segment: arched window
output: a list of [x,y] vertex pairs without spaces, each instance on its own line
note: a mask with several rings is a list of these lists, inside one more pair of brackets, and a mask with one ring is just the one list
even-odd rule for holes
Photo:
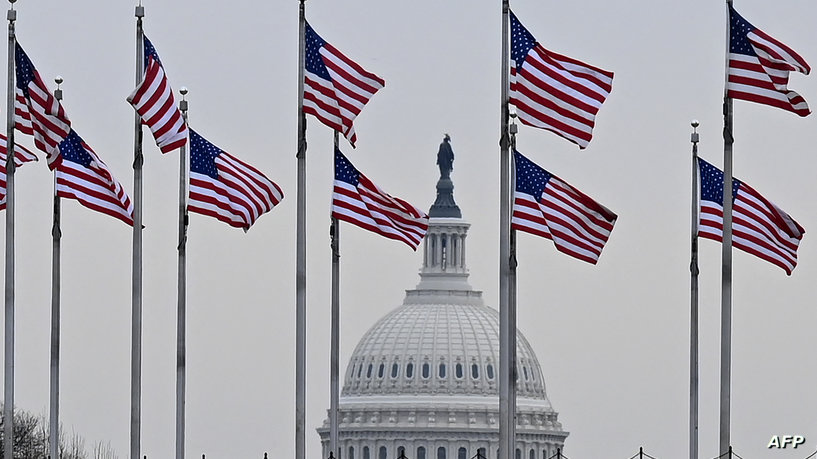
[[391,373],[391,377],[393,378],[397,378],[399,369],[399,367],[398,363],[393,363]]
[[489,380],[493,380],[494,378],[494,370],[493,365],[489,363],[486,368],[486,373]]
[[515,455],[516,459],[522,459],[522,453],[521,449],[517,448],[516,450],[516,454]]
[[348,452],[348,459],[355,459],[355,450],[353,446],[350,446]]
[[378,378],[382,379],[384,377],[385,365],[386,364],[382,363],[379,365],[378,372]]
[[362,459],[370,459],[370,451],[368,446],[364,446],[362,451],[363,451],[362,455]]
[[478,448],[477,452],[478,458],[476,459],[487,459],[487,458],[486,448]]
[[357,374],[357,378],[360,379],[362,374],[363,364],[361,364],[363,363],[359,364]]
[[369,379],[371,379],[372,375],[373,366],[371,363],[368,365],[366,377]]
[[438,447],[437,454],[437,459],[446,459],[446,451],[444,447]]
[[461,363],[458,362],[455,367],[455,374],[457,379],[462,379],[464,375],[463,371],[463,367]]
[[379,452],[378,459],[387,459],[387,449],[384,445],[379,448]]
[[426,448],[422,446],[420,446],[417,448],[416,459],[426,459]]
[[529,379],[528,371],[527,367],[523,367],[524,378],[527,382]]
[[446,376],[446,367],[444,363],[440,363],[439,368],[438,374],[439,378],[444,379]]
[[467,455],[467,451],[466,448],[462,447],[461,446],[458,450],[458,459],[468,459]]
[[472,379],[479,379],[479,367],[475,362],[471,367],[471,373]]
[[428,379],[430,376],[430,366],[427,362],[423,364],[422,369],[422,376],[424,379]]
[[397,458],[405,457],[405,447],[403,446],[399,446],[397,450]]
[[413,363],[409,362],[406,367],[406,372],[405,374],[407,379],[409,379],[413,377],[413,367],[414,367]]
[[529,459],[535,459],[535,451],[534,449],[530,449],[529,454]]

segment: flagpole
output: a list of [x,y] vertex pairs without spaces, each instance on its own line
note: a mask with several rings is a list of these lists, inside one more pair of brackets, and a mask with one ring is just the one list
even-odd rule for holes
[[692,189],[691,212],[691,261],[690,265],[691,279],[690,339],[690,394],[689,443],[689,459],[698,459],[698,381],[699,371],[698,348],[698,329],[699,325],[698,314],[698,276],[699,272],[698,261],[698,215],[699,211],[698,194],[698,148],[699,136],[697,132],[699,121],[695,120],[690,123],[694,130],[691,135],[692,149]]
[[[187,148],[186,144],[180,147],[179,204],[178,272],[177,297],[177,370],[176,393],[176,459],[184,459],[185,447],[186,360],[186,251],[188,222],[187,203],[187,193],[188,171]],[[185,98],[188,91],[186,87],[181,87],[180,92],[182,99],[178,105],[186,125],[188,118],[188,103]]]
[[[508,351],[510,355],[510,369],[511,385],[509,385],[508,404],[511,413],[510,422],[510,442],[512,447],[509,451],[509,456],[515,458],[516,409],[517,393],[516,389],[517,371],[517,271],[516,240],[517,232],[509,225],[512,217],[512,208],[511,204],[516,181],[515,170],[515,162],[509,159],[509,195],[508,199],[509,237],[509,276],[508,287],[509,291],[508,310],[510,341]],[[518,131],[518,127],[515,121],[517,115],[514,111],[509,113],[511,123],[509,127],[511,152],[516,151],[516,135]]]
[[515,386],[513,348],[515,348],[515,330],[512,326],[512,315],[510,301],[510,271],[511,255],[510,216],[509,115],[509,0],[502,0],[501,105],[500,160],[500,224],[499,237],[500,241],[499,260],[499,299],[500,321],[500,365],[499,398],[500,420],[499,459],[512,459],[515,442],[515,410],[513,405]]
[[[7,159],[6,164],[7,184],[5,264],[5,328],[4,377],[4,404],[3,408],[4,438],[13,440],[14,376],[14,312],[15,302],[14,279],[15,256],[14,179],[15,166],[14,159],[14,134],[15,122],[14,118],[15,80],[15,57],[16,41],[15,30],[16,12],[13,7],[16,0],[9,0],[10,6],[7,16],[9,22],[8,29],[8,65],[7,108]],[[4,457],[13,458],[13,441],[4,441]]]
[[[52,231],[52,292],[50,370],[50,412],[49,435],[49,452],[51,458],[59,458],[59,420],[60,340],[61,279],[61,200],[58,194],[58,186],[57,173],[55,169],[54,174],[53,216]],[[54,92],[55,99],[60,103],[63,95],[60,85],[63,81],[62,77],[58,76],[54,79],[58,87]]]
[[305,47],[305,0],[299,0],[299,32],[298,103],[297,186],[296,259],[296,382],[295,433],[295,459],[305,459],[305,429],[306,407],[305,389],[306,383],[306,152],[307,148],[306,139],[306,122],[303,110]]
[[[733,160],[732,149],[734,140],[733,135],[733,103],[727,92],[727,84],[725,84],[723,109],[724,121],[724,173],[723,218],[722,269],[721,307],[721,358],[720,381],[720,450],[719,455],[728,452],[731,445],[730,432],[731,400],[731,330],[732,302],[732,222],[733,198],[732,194],[733,182]],[[727,15],[726,70],[725,80],[728,80],[729,57],[731,34],[731,25],[728,8]],[[732,0],[726,0],[727,7],[732,6]]]
[[[330,427],[330,450],[335,458],[340,458],[338,446],[339,392],[339,352],[340,298],[340,227],[337,218],[331,216],[331,226],[330,231],[332,256],[331,281],[331,334],[330,339],[331,343],[330,372],[330,411],[329,415]],[[339,146],[339,132],[334,130],[334,147],[336,151]]]
[[[142,205],[143,191],[142,168],[144,159],[142,149],[142,121],[140,115],[135,113],[134,159],[133,165],[134,171],[134,209],[133,240],[132,283],[131,390],[130,454],[131,458],[140,458],[141,430],[141,348],[142,326]],[[136,87],[141,83],[144,71],[144,37],[142,25],[144,14],[144,7],[140,4],[135,8],[136,26]]]

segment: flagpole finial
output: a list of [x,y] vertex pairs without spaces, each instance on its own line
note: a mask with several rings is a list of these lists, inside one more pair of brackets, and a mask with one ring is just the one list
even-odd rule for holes
[[509,126],[509,130],[510,134],[514,135],[518,133],[518,126],[515,121],[517,117],[517,115],[516,110],[512,109],[509,112],[509,117],[510,115],[511,122]]
[[62,84],[64,80],[62,76],[58,75],[57,75],[54,80],[55,82],[58,86]]
[[179,91],[183,99],[179,103],[179,107],[182,112],[184,118],[186,123],[187,117],[188,103],[185,97],[189,91],[186,86],[181,86]]
[[189,91],[187,87],[186,86],[182,86],[179,91],[182,96],[182,99],[183,101],[185,97]]
[[60,75],[57,75],[54,79],[55,83],[57,84],[57,88],[54,92],[54,97],[58,100],[62,101],[62,91],[60,87],[64,80],[63,79]]
[[135,17],[136,17],[140,19],[144,17],[145,15],[144,7],[142,6],[141,1],[140,1],[138,5],[135,8]]
[[695,144],[699,143],[699,135],[697,132],[697,128],[698,128],[700,124],[698,120],[692,120],[691,123],[690,123],[693,129],[693,133],[691,135],[691,142]]

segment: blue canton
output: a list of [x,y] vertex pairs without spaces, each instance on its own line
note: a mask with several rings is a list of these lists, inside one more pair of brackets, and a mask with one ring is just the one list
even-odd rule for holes
[[59,145],[59,151],[64,160],[83,165],[84,166],[89,168],[94,161],[94,158],[88,153],[83,145],[83,141],[77,133],[72,128],[69,134]]
[[191,129],[189,129],[190,137],[190,171],[205,175],[217,180],[219,177],[218,171],[214,160],[222,153],[222,150],[215,146]]
[[335,180],[341,181],[349,184],[355,187],[357,187],[359,183],[359,172],[351,163],[340,151],[339,149],[335,149]]
[[146,70],[147,68],[151,57],[161,66],[163,67],[160,59],[154,47],[150,41],[146,36],[143,36],[144,44],[144,65]]
[[[702,159],[698,158],[701,184],[700,185],[701,199],[707,201],[714,202],[723,207],[723,196],[724,172]],[[732,198],[734,203],[741,182],[733,177],[733,194]]]
[[514,151],[516,182],[516,191],[522,193],[530,195],[539,200],[543,193],[546,185],[552,177],[550,173],[540,167],[515,150]]
[[331,77],[320,54],[320,50],[326,43],[311,27],[307,22],[305,25],[305,70],[326,80],[331,80]]
[[511,11],[510,15],[511,33],[511,58],[515,63],[516,70],[520,69],[525,59],[529,52],[536,44],[536,40],[532,34],[521,24],[515,15]]
[[29,85],[35,78],[35,74],[36,70],[31,61],[18,42],[15,49],[16,69],[16,87],[22,90],[25,98],[29,99]]
[[730,45],[730,53],[740,54],[752,56],[757,56],[755,51],[747,36],[751,32],[756,28],[752,25],[741,16],[730,6],[730,26],[731,30]]

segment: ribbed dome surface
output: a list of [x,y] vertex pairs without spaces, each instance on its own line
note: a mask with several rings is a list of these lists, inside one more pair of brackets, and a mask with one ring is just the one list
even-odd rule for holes
[[[429,304],[424,301],[440,297],[423,298],[422,291],[408,291],[406,302],[382,318],[363,336],[350,359],[342,392],[344,396],[412,394],[481,395],[498,395],[499,327],[497,311],[481,304],[480,292],[446,292],[449,301],[463,304]],[[547,399],[541,369],[533,351],[525,338],[518,332],[517,347],[518,397],[537,399]]]

